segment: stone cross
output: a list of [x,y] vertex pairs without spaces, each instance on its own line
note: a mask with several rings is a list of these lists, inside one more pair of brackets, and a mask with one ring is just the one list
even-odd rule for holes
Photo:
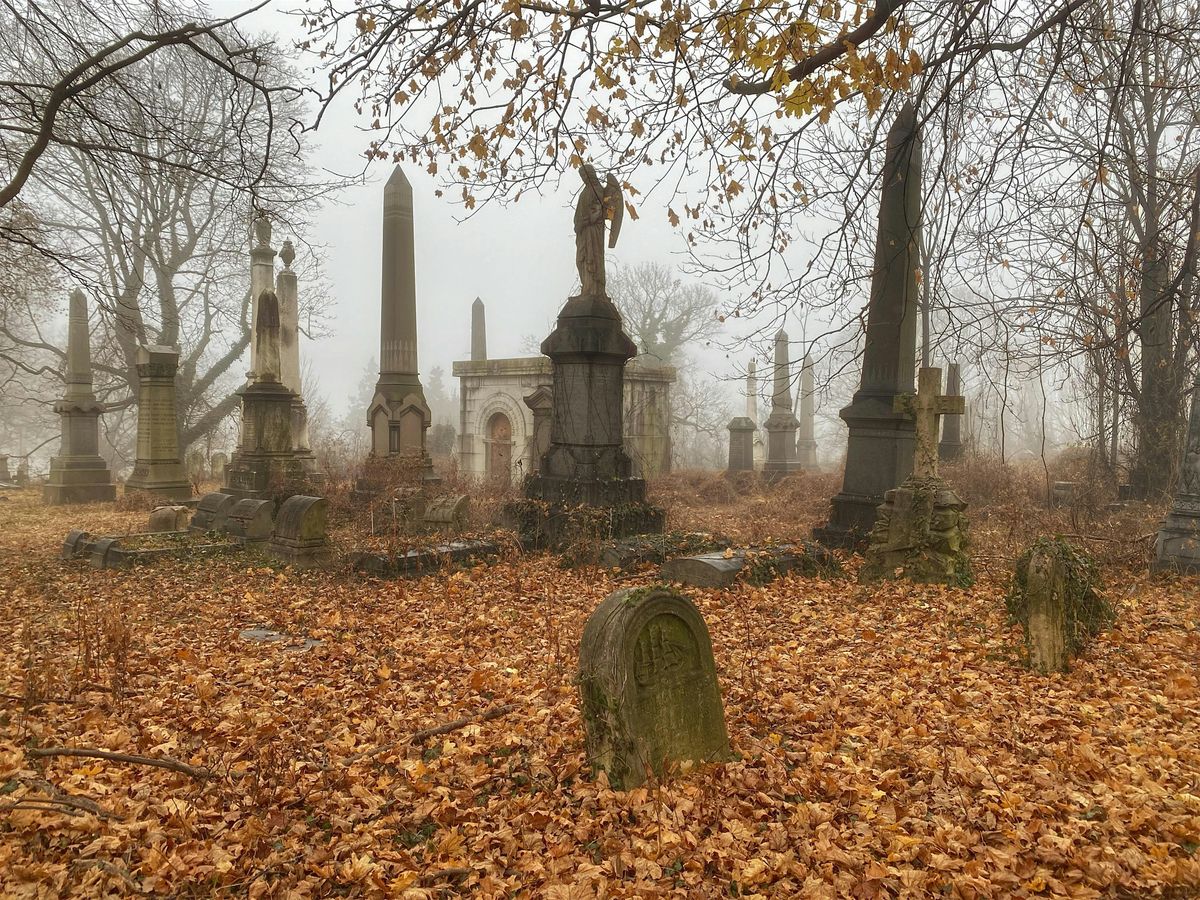
[[961,396],[941,395],[941,369],[934,367],[920,368],[917,393],[899,395],[894,398],[894,411],[911,416],[915,423],[915,443],[913,473],[913,478],[935,478],[938,474],[938,417],[944,415],[962,415],[965,411],[965,399]]

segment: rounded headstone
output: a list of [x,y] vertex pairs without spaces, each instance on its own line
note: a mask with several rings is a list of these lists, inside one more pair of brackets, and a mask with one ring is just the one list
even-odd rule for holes
[[187,506],[177,505],[156,507],[151,513],[148,522],[147,531],[151,533],[173,532],[186,530],[188,526],[189,512]]
[[243,499],[236,502],[229,512],[223,529],[231,536],[248,543],[264,543],[272,533],[274,504],[268,500]]
[[293,495],[283,503],[276,518],[274,530],[274,537],[305,544],[325,541],[328,503],[324,498],[302,495]]
[[232,495],[220,492],[213,492],[203,496],[200,500],[188,526],[189,530],[193,532],[218,531],[224,529],[227,516],[236,502],[236,498]]

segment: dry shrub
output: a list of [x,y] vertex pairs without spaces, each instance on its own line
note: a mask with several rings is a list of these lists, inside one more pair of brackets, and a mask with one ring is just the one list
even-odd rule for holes
[[160,495],[150,491],[140,490],[131,490],[126,488],[116,500],[114,506],[116,510],[124,512],[141,511],[150,511],[157,507],[166,505],[170,502]]

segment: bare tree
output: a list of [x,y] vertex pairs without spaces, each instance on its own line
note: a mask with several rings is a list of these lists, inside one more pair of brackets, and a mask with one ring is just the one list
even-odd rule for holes
[[617,265],[608,275],[609,292],[621,313],[625,329],[637,346],[641,355],[665,364],[681,360],[687,349],[714,337],[720,329],[719,300],[715,292],[696,282],[683,282],[670,267],[660,263],[650,262],[633,265]]

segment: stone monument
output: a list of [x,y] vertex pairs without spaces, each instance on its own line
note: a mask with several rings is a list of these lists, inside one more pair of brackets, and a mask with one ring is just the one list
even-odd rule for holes
[[915,455],[911,474],[901,486],[887,491],[877,517],[859,576],[863,582],[900,577],[911,581],[965,586],[971,583],[970,563],[967,553],[967,520],[964,512],[967,506],[938,475],[938,417],[964,412],[964,398],[940,395],[941,369],[922,368],[919,377],[919,389],[916,395],[900,395],[894,399],[896,412],[912,416],[915,426]]
[[763,467],[763,476],[771,484],[799,468],[795,456],[797,443],[796,434],[800,424],[793,412],[790,382],[790,365],[787,333],[781,329],[776,335],[774,341],[774,368],[772,402],[771,411],[764,425],[767,435],[767,457]]
[[[51,459],[49,478],[43,489],[44,502],[55,505],[115,500],[115,490],[108,464],[99,454],[99,419],[102,409],[93,392],[88,312],[86,298],[81,290],[77,289],[70,296],[69,313],[66,384],[62,398],[55,403],[54,410],[60,415],[61,441],[59,453]],[[27,461],[22,458],[21,463],[27,473]],[[6,464],[4,481],[8,481]]]
[[727,426],[730,431],[730,460],[725,473],[744,472],[754,472],[754,440],[758,427],[755,423],[757,386],[755,381],[754,360],[750,360],[750,366],[746,372],[746,404],[745,415],[736,415]]
[[759,429],[758,406],[758,383],[755,360],[751,359],[748,366],[746,381],[746,403],[745,416],[754,424],[755,430],[752,441],[753,445],[753,468],[760,470],[765,461],[766,449]]
[[[608,510],[605,529],[610,536],[662,530],[664,511],[646,504],[646,481],[632,476],[632,461],[623,448],[624,366],[636,353],[636,347],[623,330],[621,318],[606,291],[604,262],[606,222],[612,222],[607,246],[614,247],[622,224],[623,198],[619,186],[611,173],[603,183],[593,167],[586,165],[579,170],[584,184],[575,210],[576,262],[581,288],[580,294],[569,298],[559,314],[555,330],[542,342],[541,351],[551,359],[553,408],[550,447],[541,460],[538,473],[526,480],[525,497],[562,510],[581,506]],[[544,525],[564,520],[560,514],[540,517]]]
[[282,504],[276,517],[272,534],[266,548],[267,554],[297,568],[306,568],[328,562],[333,557],[326,535],[328,502],[323,498],[301,495],[292,495]]
[[139,391],[136,462],[132,473],[125,483],[126,492],[134,490],[149,492],[170,500],[186,500],[192,496],[192,488],[179,452],[177,408],[175,379],[178,367],[179,352],[174,348],[160,345],[139,346],[136,366],[139,378]]
[[406,458],[415,462],[427,478],[432,476],[432,462],[426,451],[426,434],[432,420],[418,372],[413,197],[412,187],[400,167],[396,166],[384,189],[380,356],[380,373],[373,398],[367,412],[367,422],[372,432],[371,457],[376,458]]
[[[938,449],[940,459],[944,461],[950,461],[958,459],[962,456],[963,446],[961,435],[962,415],[949,414],[942,421],[942,434]],[[947,391],[949,395],[956,396],[961,395],[961,382],[960,367],[958,363],[948,363],[948,376]]]
[[843,490],[832,499],[831,515],[827,525],[814,531],[814,537],[827,546],[850,547],[859,545],[872,530],[884,493],[902,483],[910,473],[913,456],[913,421],[893,407],[896,395],[912,392],[916,353],[916,332],[921,224],[921,139],[914,106],[907,102],[889,133],[882,179],[882,192],[860,386],[850,405],[839,411],[849,430]]
[[10,457],[6,454],[0,454],[0,483],[7,484],[12,484],[12,476],[10,473],[8,462]]
[[1155,557],[1150,571],[1172,571],[1191,573],[1200,571],[1200,378],[1193,387],[1186,439],[1181,462],[1179,479],[1172,505],[1157,534],[1155,545]]
[[807,354],[803,357],[800,394],[799,437],[797,443],[796,457],[798,466],[805,471],[816,471],[819,467],[817,457],[817,445],[815,438],[814,378],[810,359]]
[[481,298],[477,297],[473,302],[471,309],[472,314],[471,333],[471,361],[475,362],[487,360],[485,307]]
[[242,406],[240,443],[226,467],[226,481],[221,490],[240,499],[264,499],[280,492],[303,487],[305,477],[303,468],[294,451],[293,424],[293,402],[295,395],[281,380],[281,324],[278,297],[268,289],[257,299],[258,317],[254,331],[256,364],[250,383],[238,390]]
[[292,242],[284,240],[279,256],[285,267],[276,277],[276,289],[280,311],[280,382],[294,394],[292,402],[292,435],[294,454],[309,475],[316,474],[318,468],[315,455],[310,448],[307,409],[303,400],[299,346],[298,282],[296,273],[291,268],[296,255]]
[[579,674],[587,756],[595,770],[604,770],[612,787],[628,790],[640,786],[651,772],[660,779],[687,762],[698,764],[728,760],[731,754],[709,633],[699,611],[689,599],[666,587],[642,587],[613,592],[596,609],[585,624],[579,652]]

